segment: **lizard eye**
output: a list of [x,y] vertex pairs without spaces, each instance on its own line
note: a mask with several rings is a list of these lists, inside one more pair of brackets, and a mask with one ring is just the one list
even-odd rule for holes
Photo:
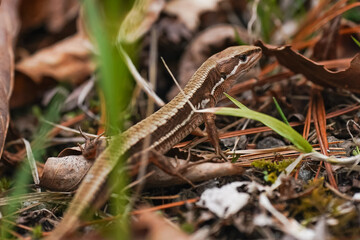
[[246,62],[247,58],[247,56],[243,54],[239,55],[239,57],[240,61],[245,62]]
[[224,80],[226,79],[226,74],[224,73],[220,73],[220,77]]

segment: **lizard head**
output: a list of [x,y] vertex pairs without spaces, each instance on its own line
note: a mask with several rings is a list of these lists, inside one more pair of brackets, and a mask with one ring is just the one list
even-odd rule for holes
[[217,79],[211,93],[215,95],[220,94],[225,91],[229,90],[234,83],[253,67],[260,58],[261,56],[261,48],[254,46],[233,46],[235,47],[230,47],[214,55],[213,57],[216,62],[216,66],[215,68],[219,79]]

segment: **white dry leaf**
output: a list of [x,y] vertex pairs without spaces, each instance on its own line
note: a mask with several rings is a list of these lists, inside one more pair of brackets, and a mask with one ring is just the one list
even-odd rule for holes
[[354,201],[360,201],[360,193],[355,193],[352,198]]
[[217,5],[221,0],[173,0],[168,3],[165,7],[164,12],[178,17],[180,21],[184,23],[189,30],[195,31],[199,23],[200,14],[207,11],[216,10]]
[[219,188],[214,188],[205,190],[201,196],[200,200],[197,203],[198,206],[204,207],[208,209],[215,214],[220,218],[227,218],[232,215],[236,213],[244,207],[248,202],[250,198],[249,194],[238,191],[238,188],[246,184],[245,182],[234,182],[223,186],[223,187]]

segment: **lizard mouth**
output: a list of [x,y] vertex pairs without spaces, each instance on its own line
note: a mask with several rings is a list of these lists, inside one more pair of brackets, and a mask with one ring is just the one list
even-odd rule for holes
[[261,58],[262,54],[261,48],[258,48],[253,50],[255,53],[260,53],[258,54],[254,54],[254,56],[250,59],[249,64],[251,67],[257,63],[260,58]]
[[253,54],[252,55],[247,63],[247,66],[245,71],[243,72],[246,73],[258,62],[258,61],[261,57],[262,56],[261,52],[261,48],[258,48],[253,50]]

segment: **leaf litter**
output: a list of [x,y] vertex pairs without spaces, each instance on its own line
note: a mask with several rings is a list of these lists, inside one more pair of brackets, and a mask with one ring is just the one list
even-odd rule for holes
[[[228,0],[210,1],[203,5],[185,0],[160,1],[138,0],[135,5],[138,11],[133,14],[142,16],[144,21],[130,21],[130,16],[123,22],[114,23],[121,33],[117,38],[125,45],[137,40],[139,59],[135,68],[145,80],[150,77],[149,63],[152,33],[157,31],[161,35],[157,39],[157,55],[162,56],[180,83],[184,84],[194,70],[211,55],[229,46],[245,42],[251,44],[253,39],[260,39],[256,44],[262,48],[264,55],[258,67],[235,86],[230,95],[234,96],[247,107],[280,119],[272,100],[274,96],[292,127],[306,138],[315,150],[329,152],[329,158],[319,154],[302,156],[298,150],[288,147],[292,143],[255,121],[241,121],[229,116],[217,116],[217,124],[223,138],[244,136],[241,145],[229,144],[243,149],[222,149],[229,155],[229,162],[208,162],[213,149],[201,132],[176,145],[166,156],[168,167],[178,170],[177,175],[169,175],[152,164],[141,179],[131,178],[128,187],[132,197],[131,230],[133,238],[167,239],[171,236],[180,239],[196,238],[203,239],[256,239],[273,238],[314,239],[354,239],[359,237],[359,217],[357,209],[360,177],[357,156],[348,155],[357,152],[356,140],[360,131],[355,123],[350,136],[345,125],[347,121],[359,122],[359,49],[351,37],[358,39],[357,31],[359,24],[357,3],[321,1],[315,5],[293,6],[262,1],[243,3]],[[9,98],[11,94],[13,75],[22,81],[15,82],[15,90],[22,83],[23,95],[34,95],[34,91],[25,86],[36,86],[40,98],[46,98],[46,90],[61,86],[71,93],[96,73],[97,64],[92,57],[97,51],[81,25],[83,20],[78,3],[67,1],[52,8],[49,4],[37,9],[39,18],[22,25],[22,37],[33,37],[35,49],[21,41],[15,42],[17,31],[10,32],[4,20],[0,22],[0,30],[11,40],[0,45],[1,60],[0,74],[3,78],[2,139],[7,138],[1,163],[3,167],[1,173],[5,180],[0,182],[3,196],[0,200],[3,206],[15,203],[21,215],[16,220],[6,219],[16,226],[11,236],[45,236],[44,231],[51,231],[63,214],[64,199],[69,200],[69,191],[73,191],[86,173],[93,161],[84,157],[79,149],[69,149],[76,145],[69,140],[77,136],[73,132],[80,127],[86,132],[97,135],[104,130],[104,97],[94,88],[86,90],[89,97],[80,105],[73,104],[61,113],[60,124],[74,128],[71,132],[56,126],[42,148],[46,155],[34,155],[40,175],[41,192],[36,194],[37,184],[27,188],[29,192],[15,197],[9,194],[7,179],[13,180],[14,169],[19,169],[19,160],[26,155],[24,146],[15,140],[25,137],[33,141],[36,127],[42,123],[46,106],[37,106],[39,98],[31,96],[11,109],[10,132],[7,125]],[[115,233],[113,224],[123,213],[112,214],[107,210],[115,205],[107,201],[99,211],[95,221],[84,221],[85,225],[100,225],[102,230],[91,226],[83,229],[98,240],[105,231]],[[134,102],[130,113],[125,113],[128,127],[143,118],[148,99],[139,89],[133,92]],[[169,93],[171,79],[159,63],[157,73],[157,92],[162,99]],[[3,0],[0,7],[0,17],[14,17],[17,1]],[[258,142],[283,142],[287,147],[267,146],[269,149],[256,149]],[[129,175],[136,176],[138,166],[130,166]],[[26,14],[26,4],[22,1],[19,13]],[[229,100],[223,99],[218,106],[230,106]],[[197,184],[194,189],[186,185],[187,180]],[[9,3],[14,4],[8,12],[2,11]],[[16,30],[18,21],[13,19],[11,29]],[[16,126],[24,121],[31,127]],[[153,209],[161,209],[162,215],[155,214]],[[66,193],[47,192],[45,190],[65,191]],[[316,91],[322,97],[314,99]],[[146,184],[136,190],[143,180]],[[19,19],[33,19],[24,15]],[[76,27],[76,17],[81,24]],[[33,85],[24,85],[29,80]],[[324,168],[321,161],[327,161]],[[330,137],[338,140],[330,142]],[[115,193],[112,198],[120,198]],[[315,121],[316,127],[310,124]]]

